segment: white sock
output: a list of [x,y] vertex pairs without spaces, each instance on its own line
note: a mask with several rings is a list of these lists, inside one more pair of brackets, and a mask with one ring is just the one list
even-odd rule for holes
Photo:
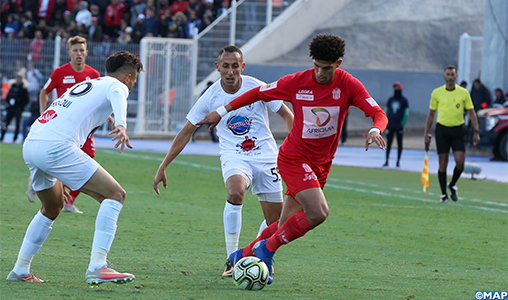
[[263,231],[268,227],[268,225],[266,221],[266,218],[261,224],[259,229],[258,234],[256,238],[260,236]]
[[238,249],[238,246],[241,229],[242,223],[242,209],[243,205],[234,205],[228,202],[227,201],[224,210],[223,217],[225,236],[227,254],[228,258],[230,254]]
[[120,202],[110,199],[104,199],[101,204],[96,218],[95,229],[92,247],[90,262],[88,269],[93,272],[105,266],[107,262],[107,254],[110,249],[115,236],[119,214],[123,206]]
[[30,270],[30,265],[34,255],[38,252],[41,247],[51,231],[54,221],[50,219],[45,216],[39,211],[34,217],[28,227],[20,249],[15,267],[13,269],[14,273],[20,276],[25,276],[29,274]]

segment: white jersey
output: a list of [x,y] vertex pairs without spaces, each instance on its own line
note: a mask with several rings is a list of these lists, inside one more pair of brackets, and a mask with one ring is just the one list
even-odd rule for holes
[[46,110],[32,125],[27,140],[38,140],[59,141],[74,144],[81,148],[89,136],[102,125],[113,112],[115,116],[115,126],[121,125],[126,128],[127,98],[129,94],[129,90],[127,86],[114,77],[106,76],[79,83],[69,89],[51,104]]
[[[267,106],[274,112],[277,112],[281,107],[284,101],[278,100],[268,102],[258,101],[248,106],[237,109],[229,112],[223,117],[216,127],[219,138],[220,154],[222,159],[228,155],[240,156],[242,159],[259,161],[260,162],[272,162],[276,161],[278,149],[269,127],[269,122]],[[219,107],[225,105],[248,90],[259,86],[265,83],[252,77],[241,75],[242,80],[242,84],[239,90],[234,94],[229,94],[224,91],[221,85],[221,80],[216,82],[208,88],[206,92],[201,96],[187,115],[187,119],[194,125],[206,117],[208,112],[215,110]]]

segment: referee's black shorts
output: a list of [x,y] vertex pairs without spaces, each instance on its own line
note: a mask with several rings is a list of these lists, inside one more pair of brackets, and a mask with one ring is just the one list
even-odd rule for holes
[[450,148],[454,151],[465,151],[466,139],[467,133],[467,129],[464,124],[459,126],[448,127],[437,123],[435,131],[437,150],[438,154],[442,154],[449,153]]

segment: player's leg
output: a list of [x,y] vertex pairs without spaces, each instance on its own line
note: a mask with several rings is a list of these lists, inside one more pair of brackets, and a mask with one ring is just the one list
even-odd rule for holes
[[223,176],[228,196],[223,213],[223,219],[227,258],[222,276],[227,277],[232,276],[233,268],[236,260],[231,261],[229,258],[231,254],[237,252],[242,224],[242,216],[243,200],[245,193],[250,187],[252,180],[252,171],[250,165],[244,161],[235,159],[224,159],[221,164]]
[[[100,207],[96,219],[95,228],[90,261],[86,274],[86,282],[90,284],[99,284],[105,282],[126,283],[134,280],[135,276],[129,273],[120,273],[112,269],[107,266],[107,256],[109,252],[117,230],[117,222],[124,203],[126,194],[124,189],[120,185],[103,167],[99,166],[91,177],[79,190],[100,202]],[[95,162],[90,157],[89,160]]]
[[63,185],[53,177],[42,170],[38,165],[46,165],[43,161],[45,155],[39,155],[45,152],[39,143],[25,142],[23,149],[23,155],[26,163],[29,169],[33,180],[34,188],[36,190],[42,205],[41,209],[32,220],[26,231],[18,256],[15,266],[8,276],[6,280],[15,281],[44,282],[30,273],[30,268],[31,262],[34,256],[40,249],[47,238],[52,228],[52,224],[59,214],[63,204]]
[[[63,208],[63,211],[74,213],[82,214],[82,210],[81,212],[74,204],[76,199],[80,193],[80,191],[78,190],[70,190],[69,193],[69,199],[67,199]],[[94,158],[95,157],[95,153],[94,138],[92,135],[89,139],[87,139],[81,150],[92,158]]]

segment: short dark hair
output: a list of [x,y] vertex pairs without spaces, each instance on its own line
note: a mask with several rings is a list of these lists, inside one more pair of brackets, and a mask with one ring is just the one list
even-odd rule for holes
[[326,61],[336,62],[345,55],[345,51],[346,43],[344,39],[338,36],[330,34],[317,34],[313,39],[309,46],[310,52],[310,56],[314,59]]
[[218,57],[218,61],[220,60],[224,52],[231,53],[239,53],[242,60],[243,62],[243,52],[237,47],[233,45],[229,45],[224,47],[219,51]]
[[143,71],[143,66],[138,56],[129,52],[125,51],[121,51],[116,53],[109,56],[105,64],[106,71],[110,74],[115,73],[129,73],[134,71],[139,72]]
[[444,71],[449,70],[453,70],[457,71],[457,67],[453,65],[449,65],[445,67]]

